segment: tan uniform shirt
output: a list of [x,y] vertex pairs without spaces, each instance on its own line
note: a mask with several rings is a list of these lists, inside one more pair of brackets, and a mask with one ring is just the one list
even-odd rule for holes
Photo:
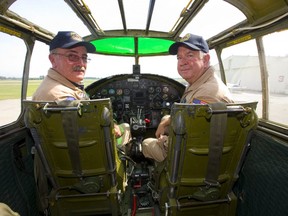
[[76,86],[59,73],[53,69],[51,68],[50,68],[47,75],[42,82],[32,97],[32,100],[41,101],[50,101],[71,100],[89,100],[89,98],[85,92],[85,91]]
[[[36,91],[32,97],[32,100],[41,101],[52,101],[73,100],[90,100],[88,96],[85,91],[81,89],[72,83],[55,70],[50,68],[47,75]],[[125,145],[130,141],[131,137],[130,128],[128,124],[124,123],[118,125],[121,129],[122,135],[117,139],[117,144],[121,147]]]
[[[227,87],[216,75],[213,67],[209,67],[205,73],[194,83],[186,88],[183,95],[181,99],[181,103],[201,104],[221,102],[228,103],[233,103],[232,97]],[[168,145],[168,137],[164,135],[165,139],[161,138],[162,139],[152,138],[148,138],[143,140],[142,145],[142,151],[145,157],[151,158],[159,162],[163,161],[167,157]],[[167,123],[170,123],[170,115],[168,115],[163,117],[161,121],[167,121]]]
[[[211,65],[207,70],[196,82],[191,85],[187,87],[182,97],[181,102],[190,103],[196,103],[200,100],[201,102],[208,103],[222,102],[227,103],[233,103],[232,97],[227,87],[222,81],[219,77],[217,77],[214,71],[214,69]],[[195,101],[196,98],[196,102]]]

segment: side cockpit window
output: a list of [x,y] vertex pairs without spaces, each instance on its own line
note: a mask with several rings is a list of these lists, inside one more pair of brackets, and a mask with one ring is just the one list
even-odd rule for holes
[[33,94],[47,74],[48,70],[51,66],[51,64],[48,57],[49,53],[49,49],[48,45],[45,44],[38,41],[35,41],[35,42],[31,58],[29,73],[28,86],[26,100],[31,100]]
[[21,112],[21,89],[23,73],[24,63],[25,63],[26,47],[24,41],[14,36],[0,32],[0,47],[1,45],[0,54],[1,59],[0,64],[0,127],[14,122],[17,120]]
[[[227,48],[222,51],[221,57],[223,60],[224,72],[225,70],[226,83],[232,95],[235,102],[252,101],[256,101],[258,102],[256,111],[258,115],[258,117],[262,118],[262,94],[261,75],[258,55],[257,48],[255,40],[250,40]],[[249,55],[247,54],[247,50],[249,50]]]
[[287,119],[288,111],[288,69],[287,71],[288,63],[288,46],[287,42],[288,30],[277,32],[267,35],[263,37],[263,44],[265,51],[266,60],[268,76],[268,90],[269,94],[268,109],[267,107],[268,112],[267,119],[284,125],[288,128],[288,117]]
[[[262,51],[264,60],[260,61],[261,57],[258,55],[257,42],[255,39],[244,42],[227,48],[222,51],[222,56],[227,85],[231,92],[235,101],[258,101],[257,110],[258,117],[266,121],[270,121],[287,127],[288,123],[287,115],[288,95],[288,74],[287,70],[288,62],[288,47],[286,40],[288,34],[288,30],[283,31],[270,34],[258,38],[258,46],[262,46]],[[249,50],[249,54],[247,54],[247,50]]]

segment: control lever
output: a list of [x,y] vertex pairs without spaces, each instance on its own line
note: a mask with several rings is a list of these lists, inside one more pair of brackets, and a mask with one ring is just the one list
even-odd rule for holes
[[143,135],[146,131],[146,121],[142,119],[142,108],[138,108],[137,110],[137,114],[135,118],[135,116],[132,116],[130,119],[130,123],[132,136],[139,136]]
[[142,142],[144,134],[146,131],[146,121],[144,120],[144,116],[142,112],[142,108],[139,108],[138,106],[136,116],[134,116],[130,117],[130,123],[131,133],[133,138],[130,142],[131,145],[130,156],[134,161],[141,161],[144,156],[143,157],[142,150]]

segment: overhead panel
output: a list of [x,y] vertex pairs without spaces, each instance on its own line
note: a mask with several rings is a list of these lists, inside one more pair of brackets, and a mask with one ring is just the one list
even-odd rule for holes
[[260,0],[244,0],[240,1],[232,0],[224,0],[235,6],[245,14],[247,18],[250,23],[260,23],[274,18],[275,17],[288,12],[288,9],[287,0],[264,0],[266,1]]

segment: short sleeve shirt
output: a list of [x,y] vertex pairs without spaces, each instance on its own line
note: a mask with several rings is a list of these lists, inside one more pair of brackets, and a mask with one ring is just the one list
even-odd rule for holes
[[41,101],[50,101],[71,100],[88,100],[89,98],[86,93],[85,91],[78,87],[68,80],[66,78],[56,71],[54,69],[50,68],[47,75],[42,82],[32,97],[32,100]]
[[213,103],[220,102],[229,103],[233,103],[233,100],[228,88],[222,81],[215,73],[213,68],[212,66],[207,69],[207,70],[196,82],[186,88],[182,97],[181,102],[190,103]]

